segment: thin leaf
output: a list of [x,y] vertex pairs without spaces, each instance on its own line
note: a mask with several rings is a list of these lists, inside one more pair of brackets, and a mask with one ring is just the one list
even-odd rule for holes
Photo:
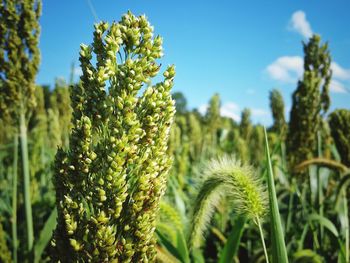
[[231,232],[223,249],[218,262],[220,263],[224,263],[233,262],[234,257],[238,254],[237,253],[239,246],[242,234],[243,234],[245,222],[247,221],[246,217],[242,216],[239,216],[235,222],[235,223]]
[[175,257],[179,260],[184,263],[185,262],[184,257],[181,253],[178,248],[173,245],[160,231],[156,230],[156,233],[158,237],[158,241]]
[[51,213],[44,226],[40,233],[38,240],[35,245],[34,248],[34,262],[36,263],[40,261],[43,252],[51,238],[52,234],[53,231],[56,226],[57,210],[58,209],[54,208]]
[[336,193],[336,199],[335,206],[338,207],[341,199],[341,197],[343,190],[346,191],[346,190],[350,184],[350,173],[342,177],[341,180],[338,185]]
[[188,263],[186,262],[190,262],[189,254],[185,237],[184,236],[182,231],[178,230],[177,231],[177,247],[179,251],[182,256],[183,262]]
[[272,261],[282,263],[288,262],[288,260],[284,237],[281,220],[279,212],[274,181],[273,170],[272,168],[267,136],[266,130],[264,127],[265,139],[265,149],[267,161],[267,177],[269,197],[270,217],[271,230],[272,250]]
[[339,236],[339,234],[336,228],[332,222],[328,219],[325,217],[321,216],[317,214],[311,214],[308,218],[309,221],[316,221],[320,224],[324,226],[326,228],[332,233],[334,234],[334,236],[338,238]]

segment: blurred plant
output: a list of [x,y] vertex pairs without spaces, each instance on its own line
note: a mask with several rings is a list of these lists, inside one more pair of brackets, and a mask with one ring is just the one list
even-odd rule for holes
[[38,20],[41,12],[41,0],[20,0],[13,1],[5,0],[0,3],[0,94],[0,118],[4,119],[10,124],[14,124],[18,129],[15,135],[20,134],[23,178],[27,234],[27,253],[32,250],[34,238],[32,216],[30,192],[30,180],[27,139],[27,121],[32,109],[36,106],[35,97],[35,77],[37,73],[40,59],[40,54],[38,45],[40,29]]
[[187,119],[188,127],[188,139],[190,143],[190,152],[191,160],[194,161],[198,160],[201,154],[203,141],[203,134],[201,122],[195,114],[191,112],[191,113],[188,114],[188,121]]
[[[66,151],[59,149],[56,156],[55,181],[58,218],[58,224],[54,233],[53,248],[53,259],[63,262],[87,261],[98,262],[151,262],[155,260],[155,221],[159,207],[159,201],[166,188],[166,176],[172,161],[166,153],[169,132],[175,110],[170,93],[175,73],[174,66],[168,67],[164,74],[165,80],[153,86],[147,87],[140,98],[138,95],[141,88],[157,75],[160,67],[155,61],[162,56],[162,39],[158,36],[153,38],[153,30],[145,16],[136,17],[128,11],[119,23],[113,23],[110,27],[104,22],[95,25],[94,40],[91,46],[81,45],[80,60],[83,73],[80,84],[72,89],[73,129],[70,138],[70,148]],[[107,79],[111,85],[106,92]],[[96,66],[91,63],[95,54]]]
[[[60,140],[61,142],[57,145],[67,148],[69,145],[69,135],[71,128],[71,118],[72,112],[70,96],[69,88],[65,82],[56,80],[55,87],[50,98],[50,103],[52,111],[54,111],[58,118],[60,130]],[[54,147],[58,147],[55,144]],[[76,83],[72,86],[77,85]]]
[[219,94],[214,94],[211,99],[210,99],[208,108],[206,112],[205,118],[206,130],[206,141],[205,145],[210,152],[216,147],[217,143],[217,133],[220,126],[220,109],[221,105],[220,98]]
[[332,136],[335,142],[337,148],[339,152],[342,162],[350,168],[350,111],[345,109],[339,109],[332,112],[329,116],[329,122]]
[[11,254],[9,249],[8,248],[6,241],[6,235],[0,220],[0,262],[6,263],[10,263],[11,261]]
[[242,111],[241,116],[241,120],[239,128],[241,137],[248,142],[250,138],[252,132],[251,113],[250,109],[246,108]]
[[270,101],[270,106],[272,114],[273,120],[273,124],[271,128],[272,131],[275,132],[280,135],[284,132],[286,132],[286,128],[285,113],[285,108],[283,99],[282,95],[279,90],[275,89],[273,89],[270,93],[269,97]]
[[252,130],[250,142],[248,145],[249,146],[250,158],[251,162],[255,167],[259,167],[260,165],[264,159],[264,155],[262,154],[264,151],[264,127],[261,125],[257,125],[253,127],[252,126]]
[[320,130],[321,117],[320,113],[326,113],[329,107],[330,101],[329,94],[329,86],[332,74],[331,67],[331,58],[328,49],[328,44],[320,44],[321,38],[317,35],[312,36],[307,44],[304,43],[304,70],[303,79],[298,82],[298,86],[296,90],[293,94],[293,101],[290,118],[287,140],[287,148],[289,163],[292,167],[307,159],[311,158],[315,155],[317,147],[317,131]]

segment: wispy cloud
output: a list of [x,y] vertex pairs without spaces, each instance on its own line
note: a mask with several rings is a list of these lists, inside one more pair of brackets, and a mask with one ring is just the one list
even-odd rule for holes
[[257,117],[261,117],[268,116],[270,113],[266,110],[258,108],[252,108],[251,111],[252,116]]
[[[220,115],[222,116],[231,118],[236,121],[240,121],[240,109],[239,105],[233,102],[227,102],[222,105],[220,109]],[[207,111],[208,107],[208,104],[203,104],[198,107],[198,111],[203,115],[205,115]]]
[[[282,56],[278,58],[265,68],[265,70],[271,79],[276,80],[282,83],[296,83],[298,79],[302,77],[303,71],[303,58],[300,56]],[[336,93],[349,93],[349,90],[344,83],[350,80],[350,69],[343,68],[342,66],[335,62],[332,62],[331,66],[332,72],[332,80],[330,84],[330,91]],[[306,38],[311,37],[313,33],[311,27],[310,23],[306,20],[306,14],[301,10],[300,10],[293,13],[289,22],[288,29],[297,32]]]
[[300,34],[305,38],[309,38],[311,37],[313,33],[309,22],[308,22],[306,18],[306,14],[301,10],[300,10],[293,13],[288,26],[288,29],[299,33]]
[[203,115],[205,115],[208,107],[208,104],[203,104],[198,107],[198,112],[202,114]]
[[240,121],[240,108],[236,103],[232,102],[228,102],[224,104],[223,104],[220,109],[220,114],[223,116],[231,118],[236,121]]
[[335,93],[347,93],[349,92],[343,83],[340,82],[336,80],[332,80],[330,84],[330,91],[334,92]]
[[82,75],[82,69],[79,67],[74,67],[74,68],[73,72],[75,76],[79,76],[78,77]]
[[272,79],[287,83],[292,83],[294,82],[302,75],[303,71],[303,61],[302,57],[298,56],[282,56],[275,60],[274,62],[267,66],[266,70],[269,75]]
[[[241,116],[241,108],[237,103],[230,101],[232,102],[227,102],[222,105],[220,109],[220,115],[226,117],[232,118],[235,122],[240,122]],[[251,113],[252,119],[258,122],[266,124],[269,122],[269,118],[270,114],[267,110],[259,108],[251,108]],[[208,104],[202,104],[198,109],[199,112],[204,115],[206,112],[208,108]]]
[[[298,56],[284,56],[275,60],[274,62],[267,66],[266,71],[271,79],[279,81],[287,84],[291,83],[295,83],[301,77],[303,73],[303,61],[302,57]],[[350,80],[350,69],[346,69],[341,66],[336,62],[332,62],[331,67],[333,73],[332,78],[333,78],[330,84],[330,91],[336,93],[348,93],[349,91],[346,87],[341,81]]]
[[349,80],[350,78],[350,69],[346,69],[342,67],[338,64],[335,62],[334,61],[331,65],[332,73],[333,73],[333,77],[342,80]]

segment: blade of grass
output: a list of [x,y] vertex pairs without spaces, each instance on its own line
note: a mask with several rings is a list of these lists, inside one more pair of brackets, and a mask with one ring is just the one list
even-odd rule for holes
[[156,229],[156,233],[158,237],[158,242],[159,242],[175,257],[181,262],[185,263],[189,262],[189,259],[186,259],[184,254],[182,254],[178,247],[175,247],[160,231]]
[[183,258],[183,262],[189,263],[190,261],[189,253],[185,237],[184,236],[182,231],[178,230],[177,231],[177,247]]
[[274,183],[274,179],[271,161],[269,152],[269,148],[266,130],[264,126],[265,142],[265,150],[267,162],[267,179],[269,196],[270,218],[271,228],[272,252],[272,262],[278,262],[283,263],[288,262],[287,252],[286,249],[280,215],[279,213],[275,187]]
[[34,263],[38,263],[40,260],[43,252],[50,240],[54,229],[56,226],[57,210],[58,209],[54,208],[51,213],[44,226],[40,233],[38,240],[35,245],[34,248]]
[[[321,167],[317,166],[317,206],[319,210],[319,212],[318,210],[320,216],[323,216],[323,194],[322,187],[321,174],[321,170],[320,172]],[[317,143],[318,157],[320,158],[324,157],[322,155],[322,143],[321,134],[319,130],[317,133]],[[322,225],[320,225],[320,236],[321,242],[323,241],[324,233],[324,229]]]
[[234,257],[237,255],[238,250],[242,234],[243,234],[245,222],[247,221],[246,217],[242,216],[239,216],[235,222],[233,229],[229,235],[229,236],[221,254],[218,263],[222,263],[233,262]]
[[328,229],[335,237],[339,237],[339,235],[338,231],[332,222],[327,218],[318,214],[311,214],[308,218],[309,221],[316,221],[321,225]]

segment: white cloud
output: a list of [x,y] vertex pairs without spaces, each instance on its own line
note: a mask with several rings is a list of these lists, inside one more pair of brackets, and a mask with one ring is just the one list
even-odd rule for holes
[[[291,83],[295,83],[301,77],[303,73],[303,58],[299,56],[282,56],[275,60],[274,62],[267,66],[266,70],[270,78],[287,84]],[[349,91],[341,81],[342,80],[350,80],[350,69],[345,69],[335,62],[332,62],[331,67],[333,72],[332,79],[330,86],[330,91],[336,93],[348,93]]]
[[73,71],[74,75],[77,76],[81,76],[82,74],[82,69],[79,67],[75,67]]
[[300,10],[293,13],[289,23],[289,29],[297,32],[306,38],[310,38],[311,37],[313,33],[309,22],[308,22],[306,18],[306,14],[302,11]]
[[252,116],[258,117],[269,116],[270,113],[267,111],[263,109],[257,108],[252,108],[251,111]]
[[[220,109],[220,115],[226,117],[232,118],[233,120],[238,121],[240,120],[240,108],[236,103],[232,102],[227,102],[222,105]],[[205,115],[207,111],[208,107],[208,104],[203,104],[198,107],[198,111],[203,115]]]
[[203,104],[199,106],[198,108],[199,114],[200,112],[203,116],[206,112],[208,107],[208,104]]
[[302,74],[303,72],[303,61],[302,57],[298,56],[283,56],[276,59],[271,65],[267,66],[266,70],[270,77],[273,79],[284,82],[291,83],[295,82]]
[[[268,74],[270,78],[284,83],[295,83],[302,76],[303,72],[303,58],[299,56],[284,56],[277,58],[274,62],[267,66],[265,70]],[[332,72],[332,80],[330,84],[330,91],[336,93],[350,93],[349,89],[347,89],[342,81],[346,81],[350,80],[350,69],[346,69],[341,66],[336,62],[332,62],[331,66]],[[289,23],[288,29],[295,31],[299,33],[304,37],[307,38],[311,37],[313,33],[310,24],[306,18],[306,14],[300,10],[293,13]]]
[[345,86],[344,85],[344,84],[336,80],[331,80],[330,87],[330,91],[336,93],[347,93],[349,92]]
[[239,121],[240,119],[239,106],[233,102],[228,102],[224,104],[223,104],[220,109],[220,114],[223,116],[231,118],[236,121]]
[[350,79],[350,69],[346,69],[342,67],[338,64],[336,62],[332,62],[331,67],[333,73],[333,77],[341,80],[345,80]]

